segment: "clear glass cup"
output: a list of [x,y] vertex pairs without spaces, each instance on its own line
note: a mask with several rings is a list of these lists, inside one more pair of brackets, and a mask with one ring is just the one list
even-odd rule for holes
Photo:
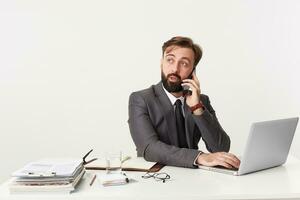
[[122,171],[122,152],[120,151],[116,151],[114,152],[107,152],[105,157],[106,161],[106,171],[108,174],[117,173],[121,173]]

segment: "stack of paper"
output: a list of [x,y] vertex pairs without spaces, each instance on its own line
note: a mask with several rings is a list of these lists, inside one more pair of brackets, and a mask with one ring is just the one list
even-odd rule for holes
[[66,192],[68,193],[74,190],[76,186],[79,182],[85,172],[81,159],[44,159],[34,162],[30,163],[26,165],[22,168],[12,174],[13,178],[9,186],[10,193],[36,192]]

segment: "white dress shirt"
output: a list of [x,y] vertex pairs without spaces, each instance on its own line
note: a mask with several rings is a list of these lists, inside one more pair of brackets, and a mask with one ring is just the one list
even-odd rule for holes
[[182,96],[178,98],[173,95],[164,88],[164,85],[163,88],[168,97],[170,101],[173,106],[173,107],[175,111],[175,102],[179,99],[181,101],[182,105],[182,112],[184,117],[185,117],[184,108],[183,110],[184,101],[184,97]]

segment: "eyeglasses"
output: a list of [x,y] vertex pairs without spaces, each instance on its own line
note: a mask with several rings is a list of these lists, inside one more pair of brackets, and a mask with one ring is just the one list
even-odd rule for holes
[[152,178],[153,178],[157,181],[162,181],[164,184],[166,180],[170,179],[170,175],[166,173],[162,172],[163,173],[157,173],[147,172],[146,174],[141,177],[145,179]]
[[96,160],[98,159],[96,158],[94,158],[88,161],[86,161],[87,156],[94,150],[92,148],[88,153],[83,156],[83,165],[85,165]]

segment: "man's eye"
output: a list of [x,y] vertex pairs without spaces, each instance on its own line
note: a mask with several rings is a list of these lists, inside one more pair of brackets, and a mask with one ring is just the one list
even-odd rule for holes
[[188,63],[184,62],[181,62],[181,65],[184,67],[188,66]]
[[173,61],[173,59],[171,58],[167,58],[167,62],[172,63]]

